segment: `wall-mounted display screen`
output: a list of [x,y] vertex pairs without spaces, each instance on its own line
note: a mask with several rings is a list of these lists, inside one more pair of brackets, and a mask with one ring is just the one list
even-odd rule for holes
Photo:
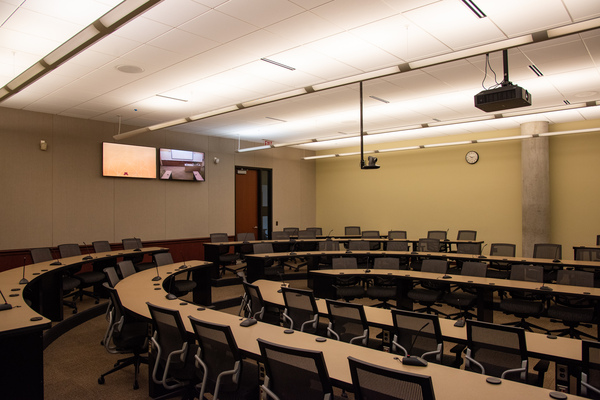
[[198,152],[172,149],[160,148],[159,153],[159,175],[160,179],[170,180],[199,181],[205,181],[205,158],[203,152]]
[[141,178],[148,178],[155,179],[157,172],[156,148],[142,146],[121,144],[117,143],[103,142],[103,165],[103,176],[110,177]]

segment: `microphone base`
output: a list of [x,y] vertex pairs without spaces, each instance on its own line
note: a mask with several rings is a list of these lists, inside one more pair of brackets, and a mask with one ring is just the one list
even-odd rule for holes
[[157,275],[157,277],[156,275],[153,279],[152,277],[152,281],[160,281],[162,278],[161,277]]
[[0,311],[5,310],[12,309],[12,305],[7,303],[3,304],[0,304]]
[[83,257],[82,260],[92,260],[93,258],[93,257],[88,255],[88,256]]
[[132,250],[134,251],[139,252],[142,250],[138,248],[135,249]]
[[428,362],[422,358],[417,356],[405,356],[407,357],[403,357],[401,361],[403,365],[407,365],[418,366],[424,367],[428,365]]
[[554,290],[550,287],[546,286],[542,286],[538,289],[545,291],[551,291]]
[[177,298],[178,297],[173,294],[167,294],[166,297],[169,300],[176,300]]
[[23,278],[19,281],[19,284],[27,284],[30,282],[27,279]]

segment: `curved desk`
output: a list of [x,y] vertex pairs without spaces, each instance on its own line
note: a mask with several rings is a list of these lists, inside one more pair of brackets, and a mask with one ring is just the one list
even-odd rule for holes
[[[129,310],[145,318],[150,319],[150,314],[146,302],[178,310],[188,331],[193,332],[188,318],[189,314],[201,320],[230,325],[239,348],[249,357],[260,359],[260,353],[257,341],[259,337],[265,340],[289,346],[322,351],[331,378],[335,385],[351,390],[351,380],[347,357],[351,355],[362,360],[389,368],[431,376],[436,397],[441,400],[478,400],[482,398],[489,400],[502,400],[515,397],[531,399],[549,398],[550,390],[511,381],[504,381],[499,386],[486,383],[486,376],[471,372],[430,363],[426,368],[402,365],[395,355],[364,347],[328,339],[324,342],[316,342],[314,335],[298,332],[291,334],[284,333],[285,328],[259,322],[251,327],[243,327],[239,325],[241,318],[237,316],[210,309],[199,308],[190,303],[174,300],[167,300],[164,291],[156,289],[152,280],[155,274],[147,270],[131,276],[119,282],[116,287],[124,306]],[[161,276],[173,270],[174,266],[164,266],[159,268]],[[580,397],[569,395],[569,399],[583,399]]]

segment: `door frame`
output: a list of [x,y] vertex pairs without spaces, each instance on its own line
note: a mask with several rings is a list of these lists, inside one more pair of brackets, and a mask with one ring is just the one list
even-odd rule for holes
[[[240,166],[236,165],[234,173],[237,175],[239,170],[253,170],[258,172],[257,186],[256,190],[257,196],[257,202],[258,206],[256,211],[258,223],[258,235],[257,240],[263,240],[270,239],[273,225],[273,220],[272,169],[267,168]],[[263,194],[262,185],[267,185],[266,195]],[[236,213],[235,218],[237,227],[237,203],[235,206]],[[266,206],[262,206],[265,196],[266,196]],[[266,227],[263,221],[263,217],[266,217]],[[237,186],[233,189],[237,190]],[[235,197],[235,190],[234,192],[234,199]]]

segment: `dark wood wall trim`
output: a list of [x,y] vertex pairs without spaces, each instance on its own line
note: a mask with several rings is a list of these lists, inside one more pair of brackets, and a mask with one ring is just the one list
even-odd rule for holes
[[[204,248],[203,243],[210,241],[210,238],[193,238],[169,240],[143,241],[144,247],[164,247],[169,248],[175,262],[191,260],[204,260]],[[0,250],[0,272],[25,265],[33,262],[30,256],[29,249],[13,249],[11,250]],[[87,246],[80,245],[82,254],[93,253],[94,250],[91,244]],[[111,243],[111,250],[119,250],[123,248],[121,243]],[[51,249],[54,256],[58,258],[59,254],[57,247],[52,247]],[[151,256],[147,256],[149,261]]]

